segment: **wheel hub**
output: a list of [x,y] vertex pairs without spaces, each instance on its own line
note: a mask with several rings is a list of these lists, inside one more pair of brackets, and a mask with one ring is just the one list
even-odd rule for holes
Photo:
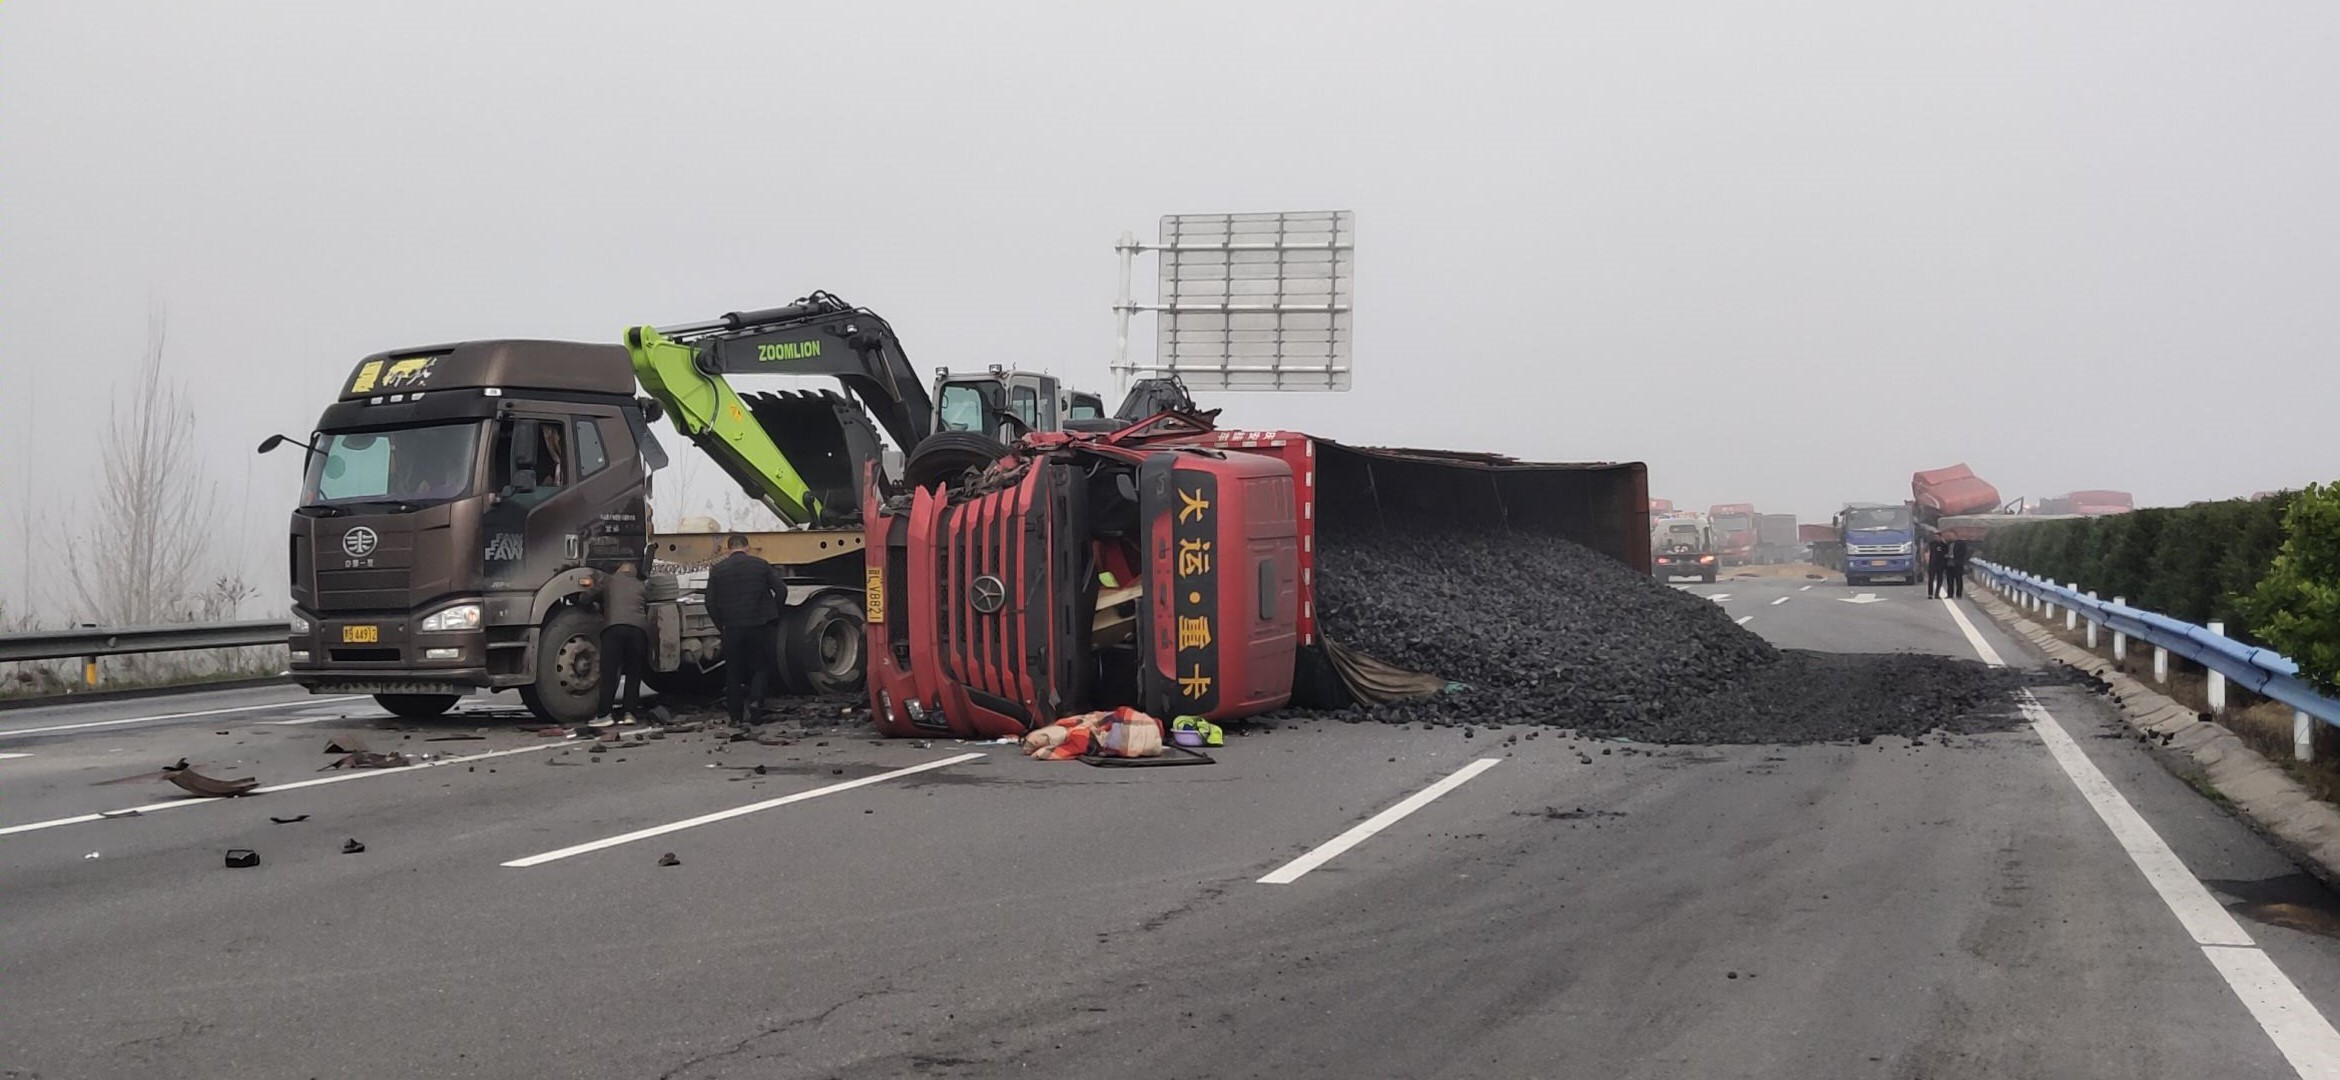
[[589,639],[583,636],[574,636],[563,642],[555,657],[555,669],[561,688],[571,693],[581,693],[598,687],[599,678],[598,661],[598,647]]

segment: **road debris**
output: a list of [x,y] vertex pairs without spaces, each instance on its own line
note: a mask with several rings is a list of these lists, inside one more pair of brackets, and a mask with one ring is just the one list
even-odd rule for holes
[[101,853],[96,851],[90,851],[82,857],[86,860],[93,860],[101,858]]
[[271,816],[269,820],[275,824],[290,824],[304,821],[309,818],[310,814],[301,814],[283,817]]
[[341,850],[342,854],[350,854],[363,853],[366,849],[365,845],[352,837],[346,841]]
[[472,741],[483,741],[487,739],[486,734],[474,733],[451,733],[427,738],[425,742]]
[[332,755],[345,755],[365,752],[369,749],[362,738],[352,735],[344,735],[329,741],[322,753]]
[[204,797],[221,798],[243,796],[259,786],[259,780],[255,777],[221,779],[207,776],[189,766],[167,770],[166,776],[173,784],[193,794]]
[[677,855],[672,852],[666,852],[658,859],[657,864],[662,867],[670,867],[680,865],[680,861]]
[[344,768],[361,769],[395,768],[406,767],[416,763],[415,759],[410,758],[402,752],[352,752],[322,767],[317,771],[325,771]]
[[258,866],[260,861],[258,854],[254,849],[228,849],[225,855],[225,867],[230,868],[248,868]]

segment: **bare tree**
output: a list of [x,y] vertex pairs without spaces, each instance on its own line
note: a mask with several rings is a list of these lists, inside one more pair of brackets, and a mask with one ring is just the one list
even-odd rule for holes
[[208,509],[215,504],[215,487],[206,478],[194,444],[194,417],[176,383],[164,377],[166,312],[159,304],[150,305],[146,348],[138,372],[138,383],[125,409],[118,397],[111,403],[97,506],[67,550],[68,579],[83,619],[106,625],[142,625],[190,618],[196,575],[209,545]]

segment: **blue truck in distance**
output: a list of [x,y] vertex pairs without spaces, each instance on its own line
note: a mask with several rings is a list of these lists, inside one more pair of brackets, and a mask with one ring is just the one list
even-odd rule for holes
[[1858,586],[1880,577],[1900,578],[1905,584],[1916,584],[1921,572],[1911,508],[1907,504],[1849,503],[1836,516],[1837,533],[1842,545],[1842,568],[1848,586]]

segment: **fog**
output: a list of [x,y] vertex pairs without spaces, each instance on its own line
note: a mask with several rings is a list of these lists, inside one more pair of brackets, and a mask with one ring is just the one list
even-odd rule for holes
[[499,335],[616,341],[628,324],[682,322],[828,289],[887,316],[921,368],[1007,363],[1110,389],[1116,236],[1177,212],[1348,208],[1358,219],[1355,389],[1347,394],[1206,396],[1237,427],[1291,427],[1356,442],[1493,450],[1548,460],[1646,460],[1653,493],[1690,507],[1731,500],[1822,519],[1841,501],[1902,498],[1911,471],[1965,461],[2010,497],[2115,487],[2162,505],[2333,479],[2340,261],[2340,9],[2320,4],[1681,5],[466,3],[106,3],[18,0],[0,8],[0,390],[0,599],[70,617],[53,581],[66,543],[88,514],[109,397],[130,392],[152,302],[168,308],[167,372],[194,402],[219,560],[283,600],[283,525],[297,494],[298,454],[252,455],[269,432],[305,433],[358,356],[387,348]]

